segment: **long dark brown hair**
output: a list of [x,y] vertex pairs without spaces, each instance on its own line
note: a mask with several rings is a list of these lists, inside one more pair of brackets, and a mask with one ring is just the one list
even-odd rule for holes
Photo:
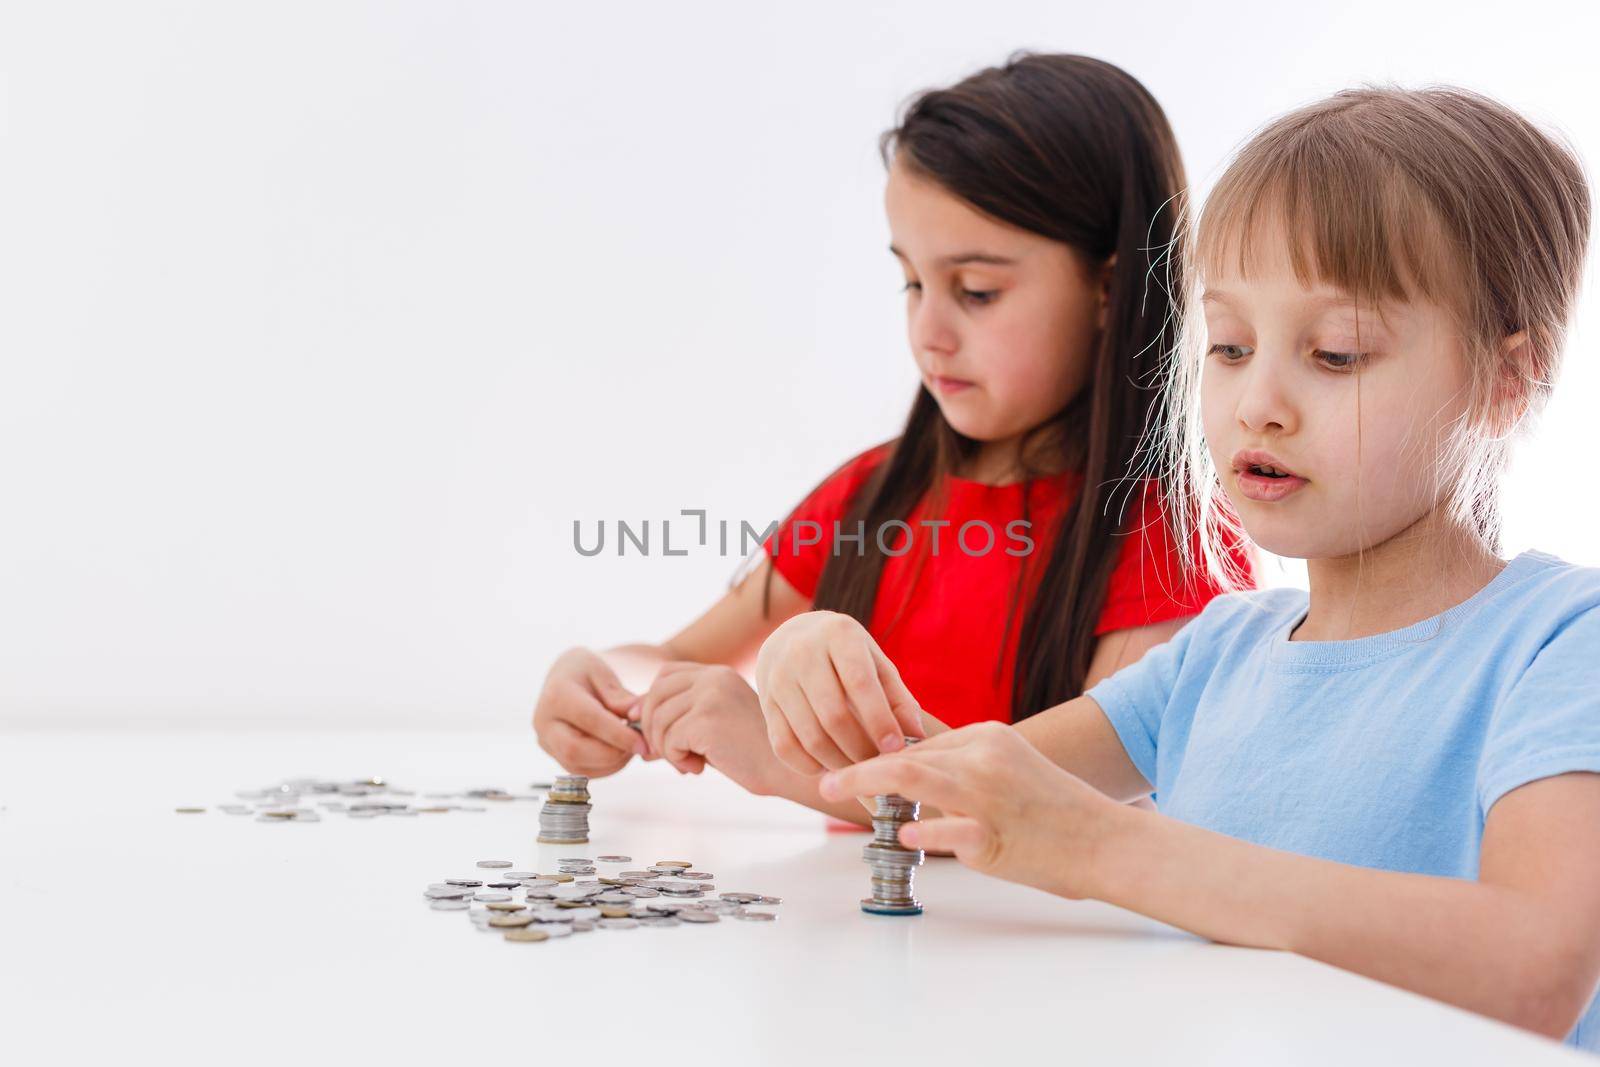
[[[994,218],[1065,244],[1099,265],[1114,254],[1108,305],[1084,390],[1028,438],[1058,452],[1049,463],[1030,464],[1024,447],[1025,479],[1047,468],[1082,470],[1082,490],[1062,521],[1018,636],[1011,715],[1014,722],[1081,693],[1126,511],[1155,422],[1161,365],[1176,340],[1178,314],[1165,278],[1177,268],[1175,234],[1184,206],[1185,177],[1175,139],[1159,104],[1135,78],[1109,63],[1084,56],[1022,52],[953,86],[921,92],[905,105],[899,124],[882,134],[879,149],[886,166],[896,161]],[[902,520],[982,445],[952,429],[927,389],[919,389],[904,430],[852,500],[843,528],[876,531],[891,520]],[[812,606],[845,613],[869,626],[886,557],[870,531],[859,553],[830,552]],[[1020,576],[1007,619],[1014,617],[1024,589]]]

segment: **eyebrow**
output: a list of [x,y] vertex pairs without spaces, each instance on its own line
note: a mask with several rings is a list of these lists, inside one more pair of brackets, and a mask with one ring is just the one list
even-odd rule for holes
[[[1017,263],[1016,258],[978,251],[971,251],[944,256],[937,261],[940,265],[953,266],[977,264],[1000,266],[1011,266]],[[892,254],[903,260],[908,259],[903,252],[892,244],[887,247]]]
[[[1357,301],[1347,294],[1325,291],[1314,296],[1313,302],[1321,308],[1351,309],[1357,306]],[[1233,295],[1223,290],[1207,289],[1201,295],[1202,304],[1218,303],[1238,307],[1242,303]]]

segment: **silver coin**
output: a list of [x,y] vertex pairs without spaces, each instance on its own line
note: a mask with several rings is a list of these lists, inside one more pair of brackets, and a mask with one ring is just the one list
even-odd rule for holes
[[631,857],[623,855],[602,855],[597,857],[598,862],[611,864],[631,862]]
[[509,902],[512,898],[511,894],[500,892],[480,892],[474,895],[472,899],[478,902],[487,903]]
[[761,911],[754,911],[747,909],[740,909],[734,913],[738,919],[750,921],[774,921],[777,917],[776,913]]
[[567,857],[563,858],[557,857],[557,863],[570,864],[587,865],[593,862],[589,857]]
[[483,886],[482,880],[458,879],[446,879],[445,884],[454,886],[473,887],[479,887]]
[[512,865],[511,861],[503,860],[481,860],[476,863],[476,867],[491,869],[510,868]]
[[446,886],[437,888],[429,887],[425,892],[425,897],[436,900],[443,899],[451,899],[456,900],[469,898],[472,894],[472,890]]
[[720,921],[718,916],[712,912],[689,909],[684,909],[677,912],[676,916],[681,922],[694,923],[714,923]]
[[539,876],[534,872],[512,871],[506,871],[498,876],[506,881],[521,881],[527,879],[533,879]]
[[680,921],[675,915],[647,914],[635,917],[639,926],[658,927],[668,927],[680,925]]
[[550,924],[539,927],[548,933],[551,939],[568,936],[575,932],[587,932],[592,929],[592,924],[586,923],[580,925],[575,923],[571,925],[557,924]]
[[660,894],[658,890],[652,888],[641,886],[630,886],[623,890],[623,892],[635,898],[644,899],[659,897]]
[[771,896],[762,896],[755,902],[764,905],[778,905],[782,903],[782,898]]
[[605,929],[633,929],[639,926],[638,920],[631,918],[616,917],[618,918],[599,918],[595,924],[599,927]]
[[430,902],[431,909],[441,911],[459,911],[468,910],[470,906],[467,901],[459,899],[435,899]]

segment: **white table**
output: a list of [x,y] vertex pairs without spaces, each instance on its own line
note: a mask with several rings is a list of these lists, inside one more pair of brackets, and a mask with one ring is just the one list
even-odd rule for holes
[[[1489,1064],[1592,1061],[1530,1035],[1301,958],[1215,945],[1107,905],[1067,901],[979,876],[948,860],[929,860],[917,877],[926,915],[897,919],[862,915],[864,834],[826,833],[822,817],[781,801],[749,797],[714,773],[682,779],[666,764],[639,764],[596,783],[589,846],[537,846],[537,803],[501,802],[484,812],[273,825],[215,810],[235,792],[293,776],[352,778],[376,773],[419,792],[499,786],[518,793],[555,771],[527,734],[238,733],[0,732],[0,1056],[8,1063],[437,1063],[550,1064],[555,1057],[684,1056],[683,1064],[976,1063]],[[556,856],[619,852],[643,862],[682,857],[715,874],[718,888],[781,895],[780,921],[597,932],[524,945],[475,930],[463,914],[431,911],[421,895],[427,882],[476,875],[475,860],[500,856],[525,869],[554,870]],[[176,815],[178,805],[207,805],[205,815]]]

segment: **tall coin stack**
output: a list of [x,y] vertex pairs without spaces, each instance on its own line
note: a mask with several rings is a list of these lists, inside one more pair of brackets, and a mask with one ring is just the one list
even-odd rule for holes
[[588,817],[592,807],[587,787],[589,779],[584,776],[557,776],[540,813],[540,831],[537,841],[544,844],[576,844],[588,842]]
[[[875,796],[876,809],[872,817],[875,838],[863,847],[863,859],[871,869],[871,896],[860,901],[862,910],[873,914],[896,915],[918,915],[924,910],[913,894],[914,871],[924,860],[924,851],[907,849],[898,842],[900,826],[919,818],[920,804],[896,794]],[[906,738],[907,746],[918,739]]]

